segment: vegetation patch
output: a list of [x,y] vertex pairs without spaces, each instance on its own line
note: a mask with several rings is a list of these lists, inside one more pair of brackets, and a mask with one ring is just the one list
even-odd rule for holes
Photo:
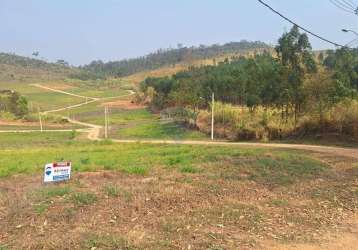
[[124,198],[126,201],[130,201],[132,197],[132,194],[128,191],[114,184],[107,184],[103,187],[103,192],[109,197],[111,197],[115,198],[120,197]]
[[228,161],[225,157],[221,157],[221,165],[223,166],[218,172],[219,178],[223,178],[235,180],[253,180],[260,183],[269,185],[280,186],[289,185],[301,180],[315,178],[327,171],[327,166],[318,160],[315,160],[302,154],[298,154],[280,151],[273,154],[256,156],[245,156],[231,157]]
[[97,197],[94,193],[86,192],[76,192],[71,195],[71,199],[76,205],[80,206],[85,205],[89,205],[93,204],[97,201]]
[[271,200],[269,204],[273,206],[282,207],[288,206],[289,204],[288,200],[282,199],[274,199],[272,200]]
[[127,167],[122,169],[122,171],[124,171],[126,173],[138,175],[146,175],[148,173],[148,169],[147,167],[139,166],[136,166],[132,167]]
[[134,249],[129,244],[127,240],[121,237],[117,236],[107,235],[102,235],[92,234],[84,237],[84,241],[83,246],[88,249],[118,249],[127,250]]
[[183,173],[188,173],[192,174],[202,172],[202,170],[196,167],[190,166],[190,165],[188,166],[184,166],[180,168],[180,171]]

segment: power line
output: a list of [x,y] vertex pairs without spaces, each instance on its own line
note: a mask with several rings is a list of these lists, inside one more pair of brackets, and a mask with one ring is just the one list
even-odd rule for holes
[[275,13],[287,21],[296,26],[302,30],[321,40],[331,44],[337,47],[344,47],[344,46],[335,42],[333,42],[321,36],[316,34],[301,26],[296,23],[282,14],[276,10],[274,9],[262,0],[258,0],[258,2],[259,2],[265,6],[273,12]]
[[354,15],[354,8],[352,8],[348,6],[348,7],[342,3],[338,1],[330,0],[330,2],[338,8],[346,12],[353,13]]
[[351,0],[340,0],[342,1],[336,0],[330,0],[330,2],[340,9],[346,12],[352,13],[353,14],[358,15],[358,8],[357,4],[356,4]]
[[338,1],[340,0],[336,0],[334,1],[349,9],[353,9],[354,10],[355,9],[354,5],[353,5],[350,3],[344,0]]
[[346,0],[349,2],[354,6],[356,6],[356,3],[352,0]]
[[349,47],[353,45],[358,42],[358,38],[357,38],[353,40],[344,46]]

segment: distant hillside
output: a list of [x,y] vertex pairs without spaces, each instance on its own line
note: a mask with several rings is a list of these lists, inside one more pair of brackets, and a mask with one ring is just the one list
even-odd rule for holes
[[206,46],[202,45],[198,47],[183,47],[179,44],[177,49],[167,49],[165,50],[161,49],[154,53],[139,58],[116,61],[105,63],[101,61],[94,61],[89,64],[82,67],[82,68],[95,74],[99,77],[122,77],[131,75],[139,72],[157,69],[164,66],[176,65],[176,64],[185,62],[188,63],[195,60],[219,57],[228,54],[243,53],[248,51],[257,50],[268,49],[271,47],[260,41],[250,42],[244,40],[239,42],[233,42],[222,45],[218,45]]
[[34,59],[13,54],[4,53],[0,53],[0,81],[32,81],[53,80],[57,80],[64,79],[73,74],[77,73],[80,70],[73,67],[68,66],[64,61],[60,61],[57,63],[49,63],[42,60]]

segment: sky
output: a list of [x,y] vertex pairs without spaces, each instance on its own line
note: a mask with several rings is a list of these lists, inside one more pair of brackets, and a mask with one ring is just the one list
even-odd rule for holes
[[[275,44],[280,35],[291,28],[290,24],[261,5],[255,0],[0,0],[0,52],[14,53],[25,56],[30,56],[35,50],[40,52],[39,57],[52,61],[63,59],[74,65],[83,65],[99,59],[106,61],[137,57],[147,54],[161,48],[174,48],[180,43],[186,46],[221,44],[232,41],[249,40],[258,40],[271,44]],[[335,6],[328,0],[265,0],[270,5],[303,26],[328,39],[338,43],[345,44],[357,37],[352,33],[342,33],[341,28],[348,28],[358,31],[358,16],[343,11]],[[310,37],[314,49],[322,49],[333,48],[332,46],[315,38]],[[349,0],[356,2],[358,7],[358,0]]]

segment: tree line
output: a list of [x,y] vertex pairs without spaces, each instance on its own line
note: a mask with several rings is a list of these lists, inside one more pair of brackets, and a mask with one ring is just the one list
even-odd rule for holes
[[82,69],[95,75],[100,78],[113,77],[121,77],[130,75],[139,72],[149,70],[157,69],[163,66],[174,65],[178,63],[185,62],[192,60],[212,58],[217,56],[250,50],[267,48],[269,46],[262,42],[251,42],[245,40],[238,42],[233,42],[222,45],[218,45],[218,44],[210,46],[201,45],[198,47],[186,47],[179,43],[176,49],[160,49],[155,52],[139,58],[108,62],[106,63],[100,60],[93,61],[89,64],[81,67]]
[[278,110],[282,121],[292,120],[296,127],[301,116],[314,113],[319,117],[319,123],[323,122],[325,112],[338,103],[348,99],[356,101],[358,94],[358,50],[345,48],[323,52],[317,55],[313,51],[307,35],[299,31],[298,27],[294,26],[289,32],[285,32],[279,39],[274,53],[268,52],[259,53],[252,57],[242,57],[228,59],[216,66],[192,67],[188,70],[176,74],[171,77],[153,78],[147,78],[141,85],[142,94],[141,99],[149,100],[151,107],[160,110],[171,107],[177,107],[188,108],[194,111],[207,108],[210,104],[212,93],[215,93],[216,101],[247,107],[253,111],[259,107]]

